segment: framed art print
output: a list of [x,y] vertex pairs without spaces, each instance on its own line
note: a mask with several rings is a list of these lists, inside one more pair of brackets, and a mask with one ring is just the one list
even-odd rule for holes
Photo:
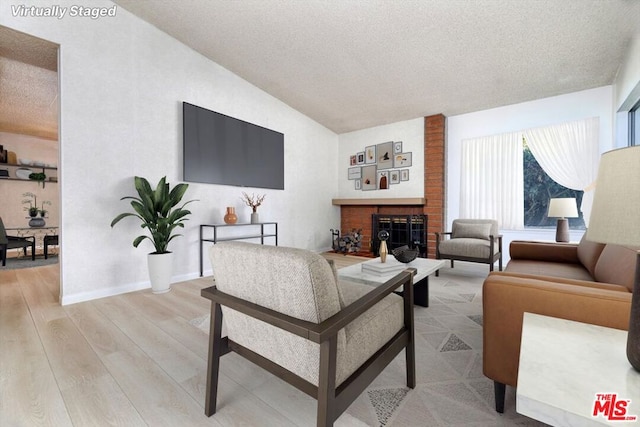
[[393,152],[393,142],[388,142],[380,144],[376,145],[377,166],[378,170],[383,169],[389,169],[393,167],[393,161],[394,157]]
[[361,186],[363,191],[372,190],[377,190],[376,173],[376,165],[368,165],[363,167],[362,168],[362,181]]
[[362,181],[361,179],[357,179],[356,181],[355,179],[355,190],[361,190],[362,188]]
[[378,189],[380,190],[384,190],[389,189],[389,171],[378,171],[377,174]]
[[357,163],[357,156],[355,155],[351,155],[350,158],[350,166],[355,166]]
[[365,164],[375,164],[376,162],[376,147],[377,146],[373,145],[365,148]]
[[359,165],[365,164],[365,154],[364,152],[360,152],[356,154],[357,160],[356,158],[356,163]]
[[409,181],[409,169],[404,169],[400,170],[400,180],[403,181]]
[[389,183],[392,184],[399,184],[400,182],[400,171],[398,170],[393,170],[389,172]]
[[348,169],[348,179],[351,180],[360,179],[361,177],[361,167],[352,167]]
[[398,141],[393,143],[393,150],[394,154],[398,154],[402,153],[402,141]]
[[409,153],[405,153],[395,154],[393,157],[393,167],[396,168],[412,166],[412,152],[407,152]]

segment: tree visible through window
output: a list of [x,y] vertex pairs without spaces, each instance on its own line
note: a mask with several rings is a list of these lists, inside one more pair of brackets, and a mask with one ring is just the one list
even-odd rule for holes
[[569,225],[571,229],[585,229],[584,221],[582,217],[582,213],[579,209],[582,198],[583,192],[567,188],[559,184],[550,178],[539,164],[531,152],[524,138],[523,137],[524,153],[524,223],[526,228],[551,228],[556,226],[557,218],[550,218],[547,216],[549,200],[552,198],[575,198],[577,203],[579,218],[569,218]]

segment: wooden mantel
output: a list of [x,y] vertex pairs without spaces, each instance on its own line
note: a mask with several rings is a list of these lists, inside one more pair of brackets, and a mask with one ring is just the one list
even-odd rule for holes
[[423,198],[361,198],[363,199],[358,198],[356,199],[332,199],[332,204],[335,205],[345,206],[354,205],[370,205],[374,206],[387,205],[392,205],[396,206],[403,205],[425,205],[427,199]]

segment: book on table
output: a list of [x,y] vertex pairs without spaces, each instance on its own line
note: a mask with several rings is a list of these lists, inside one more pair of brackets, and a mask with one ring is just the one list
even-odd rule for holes
[[407,265],[396,261],[390,262],[391,260],[387,259],[388,262],[382,263],[378,260],[369,261],[362,263],[362,271],[365,273],[380,275],[385,275],[393,273],[397,273],[407,268]]

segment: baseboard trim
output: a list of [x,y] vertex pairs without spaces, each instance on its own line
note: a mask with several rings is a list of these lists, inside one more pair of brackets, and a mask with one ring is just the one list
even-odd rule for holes
[[[114,296],[151,288],[150,281],[143,281],[110,288],[78,293],[70,295],[63,295],[61,299],[61,305],[67,305],[94,300],[96,299]],[[199,277],[199,273],[191,273],[171,277],[171,285],[182,282],[195,279]]]

